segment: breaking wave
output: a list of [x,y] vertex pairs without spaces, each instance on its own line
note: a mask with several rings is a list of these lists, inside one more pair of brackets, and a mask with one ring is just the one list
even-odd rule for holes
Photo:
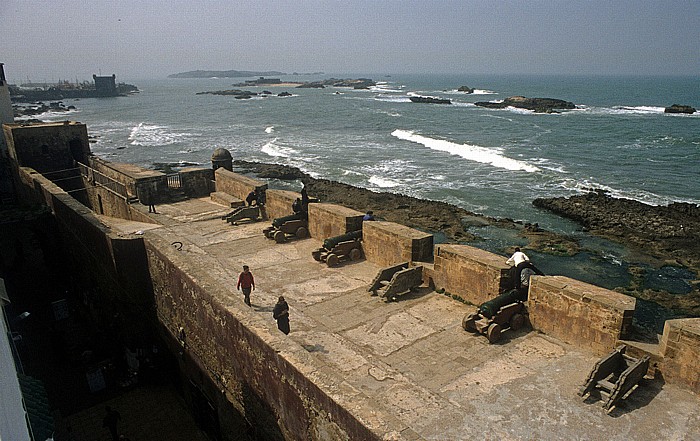
[[276,144],[277,138],[274,138],[273,140],[267,143],[261,148],[261,152],[273,157],[281,157],[288,158],[298,152],[292,148],[280,146]]
[[191,135],[187,133],[177,133],[169,131],[167,127],[158,125],[141,123],[131,129],[128,139],[131,145],[146,146],[159,146],[175,144],[188,138]]
[[274,130],[274,126],[270,126],[266,128],[265,129],[265,133],[269,134],[273,132]]
[[509,158],[500,153],[501,149],[495,148],[487,148],[479,146],[466,144],[460,144],[445,140],[436,139],[418,135],[410,131],[398,129],[392,132],[392,136],[401,139],[421,144],[433,150],[446,152],[463,158],[472,161],[491,165],[495,167],[515,171],[538,172],[539,168],[525,162]]

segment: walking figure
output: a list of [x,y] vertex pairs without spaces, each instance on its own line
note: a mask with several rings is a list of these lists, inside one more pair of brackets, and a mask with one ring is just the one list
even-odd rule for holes
[[289,309],[288,305],[283,296],[280,296],[276,305],[273,310],[273,317],[277,322],[278,329],[285,334],[289,334],[290,330],[289,315]]
[[241,272],[239,276],[237,285],[237,289],[242,291],[244,295],[244,302],[249,306],[251,306],[250,295],[251,291],[255,289],[255,284],[253,274],[249,271],[249,266],[245,265],[243,267],[243,272]]
[[109,406],[105,407],[106,414],[103,420],[103,426],[108,428],[112,436],[113,441],[119,441],[118,427],[118,423],[121,419],[120,413]]

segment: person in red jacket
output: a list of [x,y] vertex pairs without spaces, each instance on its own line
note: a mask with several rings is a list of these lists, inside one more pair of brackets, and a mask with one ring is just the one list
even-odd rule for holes
[[251,307],[250,295],[251,291],[255,289],[255,284],[253,275],[250,271],[248,266],[244,264],[243,268],[243,272],[241,272],[239,276],[237,285],[237,289],[242,291],[244,295],[244,300],[247,305]]

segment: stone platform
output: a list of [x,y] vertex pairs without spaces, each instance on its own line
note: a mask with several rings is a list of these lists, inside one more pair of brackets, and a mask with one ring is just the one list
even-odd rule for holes
[[[648,380],[608,416],[597,402],[585,401],[576,394],[599,356],[584,348],[571,346],[550,336],[525,329],[505,334],[498,344],[490,345],[485,337],[462,331],[461,320],[472,308],[424,287],[389,304],[366,291],[379,268],[368,261],[348,262],[332,269],[313,260],[310,252],[322,245],[319,239],[307,239],[278,244],[265,238],[261,231],[268,224],[264,222],[233,226],[216,217],[228,209],[205,198],[158,206],[157,221],[164,225],[148,230],[120,221],[117,229],[124,234],[142,233],[149,247],[178,264],[183,275],[200,283],[226,313],[271,347],[278,355],[380,439],[431,440],[489,439],[604,439],[615,440],[700,439],[700,397],[661,380]],[[243,264],[249,265],[258,285],[252,296],[252,309],[245,305],[234,285]],[[291,332],[287,337],[277,330],[271,311],[278,297],[283,294],[290,306]],[[193,350],[206,355],[207,349],[193,347],[207,342],[192,334]],[[173,242],[182,242],[183,246],[176,251]],[[217,320],[226,321],[226,317],[213,313]]]

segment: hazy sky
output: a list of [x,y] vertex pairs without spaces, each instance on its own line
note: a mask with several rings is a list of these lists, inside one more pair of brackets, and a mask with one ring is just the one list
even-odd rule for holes
[[157,78],[189,70],[276,70],[286,72],[366,73],[389,74],[409,73],[622,74],[700,74],[700,0],[637,0],[503,1],[499,0],[423,1],[346,0],[342,1],[270,0],[232,1],[132,1],[0,0],[0,58],[10,82],[51,80],[60,78],[89,79],[93,73],[116,74],[119,80]]

